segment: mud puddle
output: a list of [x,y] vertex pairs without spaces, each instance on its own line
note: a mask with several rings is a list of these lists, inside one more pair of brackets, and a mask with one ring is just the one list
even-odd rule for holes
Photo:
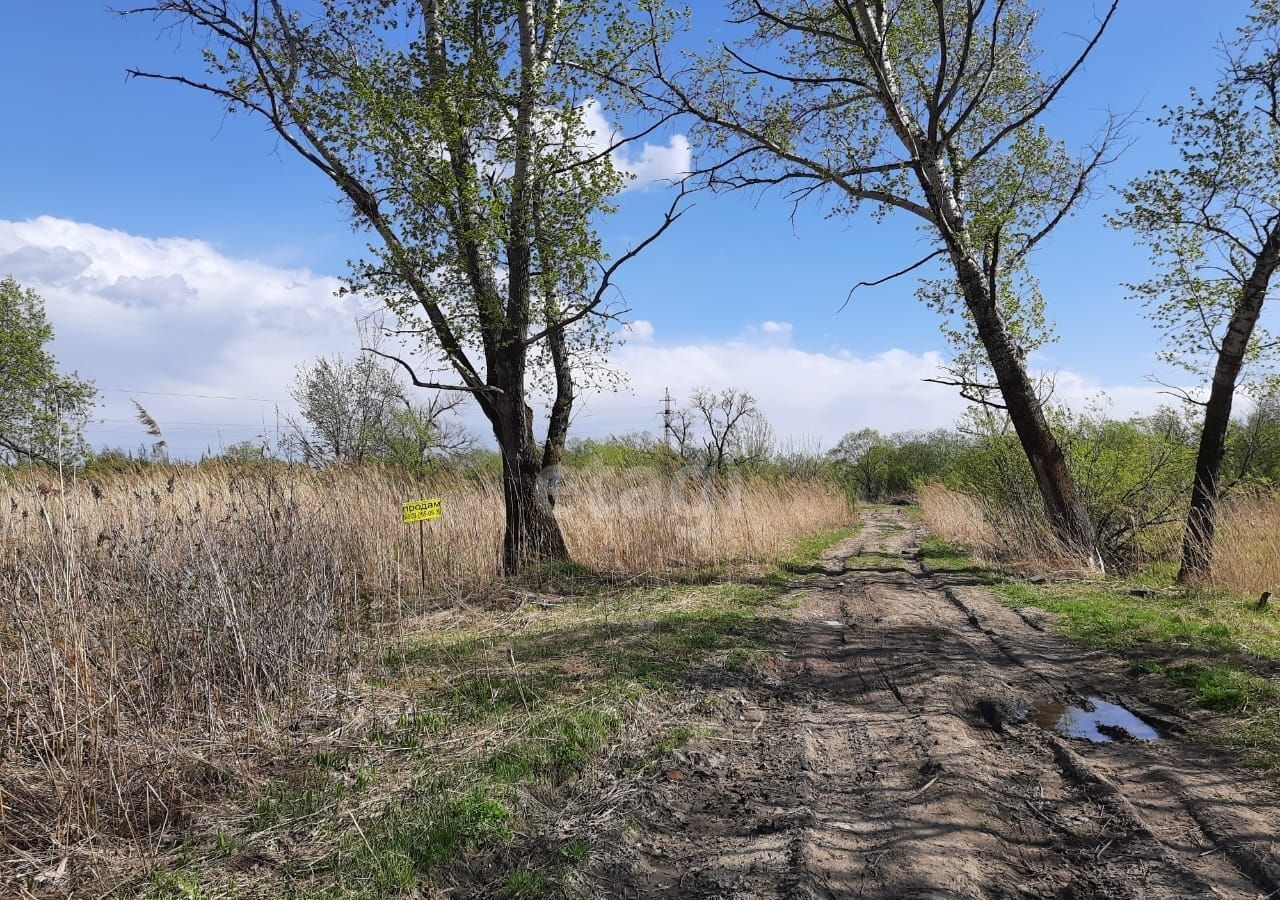
[[1120,705],[1095,697],[1089,697],[1079,706],[1053,701],[1036,702],[1026,715],[1028,719],[1038,725],[1069,737],[1082,739],[1097,743],[1106,743],[1118,740],[1157,741],[1162,737],[1157,731],[1132,712]]

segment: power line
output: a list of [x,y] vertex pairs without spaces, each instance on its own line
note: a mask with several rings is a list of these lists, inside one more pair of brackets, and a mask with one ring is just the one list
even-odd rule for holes
[[[258,428],[263,426],[263,422],[249,423],[227,423],[196,421],[176,421],[164,420],[161,427],[182,426],[234,427],[243,427]],[[121,423],[123,424],[136,423],[136,418],[101,418],[93,421],[98,422]]]
[[220,395],[213,395],[171,392],[163,392],[105,387],[96,389],[102,391],[144,395],[223,400],[237,400],[267,403],[296,403],[295,399],[283,400],[267,398]]

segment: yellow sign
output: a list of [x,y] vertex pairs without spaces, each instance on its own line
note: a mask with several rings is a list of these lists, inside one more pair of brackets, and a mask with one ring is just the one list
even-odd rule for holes
[[402,503],[402,522],[407,523],[439,519],[442,514],[442,501],[438,498],[421,500]]

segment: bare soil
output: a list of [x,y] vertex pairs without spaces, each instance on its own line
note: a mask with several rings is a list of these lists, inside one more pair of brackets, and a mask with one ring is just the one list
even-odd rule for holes
[[[800,603],[778,647],[752,677],[700,686],[714,710],[706,735],[669,754],[639,790],[626,827],[595,842],[608,848],[590,869],[594,896],[626,898],[1156,898],[1280,896],[1280,797],[1272,785],[1203,741],[1205,721],[1156,684],[1127,677],[1121,660],[1055,636],[1033,617],[1010,611],[964,573],[926,572],[915,557],[922,530],[900,509],[866,511],[861,533],[825,554],[820,572],[791,596]],[[1118,732],[1106,744],[1074,739],[1036,722],[1048,703],[1078,704],[1092,696],[1122,705],[1161,735],[1159,741],[1138,741]]]

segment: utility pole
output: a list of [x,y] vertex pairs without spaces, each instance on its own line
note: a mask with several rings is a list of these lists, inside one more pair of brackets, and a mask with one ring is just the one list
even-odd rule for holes
[[672,407],[673,399],[670,394],[669,388],[666,388],[663,400],[663,409],[661,414],[663,418],[664,428],[664,443],[669,451],[671,448],[673,409]]

